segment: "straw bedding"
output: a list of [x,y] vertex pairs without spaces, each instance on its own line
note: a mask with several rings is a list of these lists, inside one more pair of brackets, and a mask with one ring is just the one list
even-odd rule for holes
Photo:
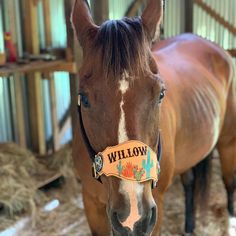
[[71,151],[70,143],[56,154],[46,157],[36,158],[33,153],[20,147],[16,144],[12,143],[6,143],[4,144],[0,144],[0,230],[1,230],[9,226],[13,222],[18,219],[19,213],[23,214],[26,213],[31,215],[33,220],[32,223],[34,226],[37,216],[37,205],[41,202],[46,202],[47,198],[45,194],[38,190],[38,186],[48,178],[52,177],[56,173],[62,173],[66,178],[70,178],[70,182],[74,184],[71,189],[75,189],[76,181],[73,173]]
[[31,152],[27,151],[12,143],[6,144],[0,144],[0,180],[0,205],[2,206],[1,210],[6,216],[13,217],[17,213],[25,211],[29,211],[33,214],[35,207],[35,202],[37,202],[38,196],[35,181],[33,177],[39,172],[43,172],[43,167],[36,159]]

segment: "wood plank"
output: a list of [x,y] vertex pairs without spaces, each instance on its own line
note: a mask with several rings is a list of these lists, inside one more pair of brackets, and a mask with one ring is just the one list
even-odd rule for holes
[[23,14],[25,37],[25,47],[28,53],[39,54],[39,34],[38,30],[37,11],[37,5],[31,0],[23,0]]
[[8,76],[17,73],[25,73],[40,72],[44,73],[49,72],[63,71],[75,74],[77,73],[77,68],[75,63],[73,62],[68,62],[64,60],[58,60],[54,61],[36,61],[25,64],[21,64],[21,65],[14,63],[9,63],[2,67],[0,67],[0,76]]
[[49,80],[49,85],[50,101],[51,115],[52,129],[53,143],[54,147],[54,151],[57,151],[60,147],[59,129],[58,121],[57,116],[57,110],[56,95],[55,86],[55,82],[54,78],[52,74],[47,74],[46,76]]
[[231,24],[227,21],[219,14],[215,11],[208,5],[201,0],[194,0],[194,3],[198,5],[200,7],[205,11],[218,22],[227,29],[234,35],[236,35],[236,30],[235,26]]
[[138,11],[142,5],[143,1],[144,0],[134,0],[129,7],[126,13],[125,12],[125,16],[129,17],[133,17],[136,16]]
[[7,2],[8,14],[9,20],[10,18],[9,25],[9,29],[8,29],[11,34],[13,43],[16,45],[17,40],[16,31],[17,33],[16,26],[16,19],[15,8],[15,4],[14,0],[8,0]]
[[28,74],[28,98],[30,110],[29,109],[30,117],[30,127],[31,135],[32,147],[33,151],[34,151],[40,154],[46,154],[45,133],[44,118],[43,103],[42,90],[41,77],[39,73],[34,73],[36,74]]
[[43,7],[44,21],[45,37],[46,48],[51,46],[52,44],[52,40],[51,23],[51,19],[50,4],[50,0],[44,0],[42,1]]
[[[82,62],[82,50],[78,44],[78,42],[76,38],[75,37],[74,32],[72,28],[70,20],[71,12],[74,2],[73,0],[64,0],[65,12],[66,19],[67,33],[67,45],[69,54],[73,55],[73,57],[78,68],[81,66]],[[79,78],[78,74],[70,74],[70,84],[71,104],[70,109],[71,115],[71,119],[73,136],[76,129],[77,119],[77,95],[79,83]],[[97,4],[101,1],[96,1]]]
[[17,135],[18,141],[20,146],[24,148],[26,148],[26,134],[25,130],[26,130],[24,119],[24,106],[22,90],[22,85],[21,81],[20,74],[15,74],[14,79],[15,95],[16,113],[16,117]]
[[95,22],[95,23],[99,25],[105,21],[109,18],[109,5],[108,0],[101,0],[97,1],[92,1],[91,4],[93,11],[93,18]]
[[231,49],[227,51],[231,54],[232,57],[236,57],[236,49]]
[[194,4],[193,1],[195,0],[185,0],[185,32],[187,32],[192,33],[193,31],[193,8]]
[[[30,126],[32,145],[32,150],[40,154],[44,154],[46,152],[45,133],[43,106],[42,92],[41,81],[41,75],[38,73],[30,73],[27,75],[28,81],[28,92],[30,120]],[[32,54],[39,54],[39,42],[37,14],[37,6],[34,1],[30,0],[24,0],[23,12],[25,41],[25,47],[27,51]]]
[[54,174],[53,176],[39,183],[36,187],[38,189],[42,188],[48,184],[58,179],[63,176],[62,173],[59,172],[59,173]]
[[68,116],[64,122],[62,127],[59,133],[59,139],[61,140],[67,131],[71,126],[71,124],[72,120],[70,116]]

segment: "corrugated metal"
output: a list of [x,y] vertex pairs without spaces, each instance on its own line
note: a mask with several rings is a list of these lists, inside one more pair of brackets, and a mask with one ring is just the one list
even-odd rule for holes
[[18,56],[23,56],[23,49],[22,36],[23,38],[22,31],[21,18],[21,11],[19,11],[20,7],[20,1],[18,0],[14,0],[15,8],[16,28],[17,46],[18,52]]
[[[67,44],[66,24],[65,20],[64,9],[64,0],[52,0],[50,1],[51,7],[51,16],[54,16],[51,18],[52,32],[52,46],[55,47],[61,47],[65,48]],[[70,89],[69,74],[64,72],[60,73],[56,72],[58,73],[54,73],[56,93],[57,107],[57,114],[58,120],[61,120],[65,114],[65,112],[69,109],[70,103]],[[64,136],[61,141],[62,145],[68,141],[72,138],[72,129],[70,128],[66,134]]]
[[[13,140],[13,127],[12,123],[11,104],[11,94],[10,85],[11,81],[9,79],[5,78],[0,78],[0,142],[3,142]],[[3,0],[5,1],[1,1],[0,16],[1,14],[0,21],[0,49],[2,53],[4,50],[4,39],[3,34],[4,30],[9,30],[9,22],[10,20],[7,14],[3,14],[3,12],[7,12],[9,10],[6,8],[6,4],[5,4],[7,0]]]
[[38,18],[38,23],[39,33],[39,37],[40,41],[39,39],[40,47],[41,49],[45,49],[46,45],[45,40],[45,35],[44,31],[45,33],[44,22],[43,6],[43,4],[41,0],[38,4],[38,6],[37,13],[39,17]]
[[2,8],[2,3],[1,1],[0,6],[0,52],[4,52],[4,41],[3,34],[1,32],[3,32],[3,23]]
[[184,1],[182,0],[166,0],[165,3],[164,25],[164,37],[167,38],[172,36],[177,35],[184,32],[185,18],[184,20],[185,15],[184,10]]
[[[51,17],[52,43],[52,47],[57,48],[65,48],[67,43],[66,26],[64,14],[64,0],[50,0]],[[56,72],[58,73],[53,73],[54,83],[55,81],[56,96],[57,114],[58,122],[64,117],[65,113],[69,108],[70,104],[69,74],[68,73]],[[42,80],[43,100],[44,110],[45,130],[46,140],[49,140],[52,136],[51,110],[50,103],[49,83],[48,80]],[[45,48],[45,41],[44,26],[43,11],[42,2],[40,2],[38,6],[39,22],[39,26],[40,44],[41,48]],[[62,139],[60,144],[64,144],[72,138],[72,132],[71,127],[66,133]]]
[[112,19],[118,19],[122,18],[125,14],[128,8],[133,1],[134,0],[121,0],[117,1],[111,0],[109,2],[109,18]]
[[67,43],[66,36],[67,38],[66,31],[66,27],[64,9],[64,0],[52,0],[50,1],[51,11],[51,16],[52,34],[52,41],[53,47],[66,47],[66,41]]
[[13,134],[11,118],[11,113],[10,106],[11,108],[10,97],[11,97],[10,92],[10,88],[9,83],[10,83],[9,79],[3,78],[1,78],[0,81],[0,142],[9,141],[9,140],[13,140]]
[[[194,31],[195,33],[215,42],[220,45],[226,49],[229,49],[236,48],[236,36],[234,35],[225,28],[204,11],[196,4],[195,3],[194,10]],[[224,0],[226,1],[218,0],[204,0],[204,2],[208,5],[226,20],[232,24],[234,27],[236,24],[236,16],[235,12],[236,8],[236,1],[234,0]]]
[[[194,33],[202,36],[203,37],[215,42],[221,46],[226,49],[236,49],[236,36],[232,34],[229,30],[217,22],[196,4],[195,3],[194,10]],[[214,10],[227,21],[231,23],[235,28],[236,24],[236,16],[235,12],[236,8],[236,0],[224,0],[226,1],[218,0],[204,0],[204,2]],[[236,58],[234,58],[235,66],[236,64]]]

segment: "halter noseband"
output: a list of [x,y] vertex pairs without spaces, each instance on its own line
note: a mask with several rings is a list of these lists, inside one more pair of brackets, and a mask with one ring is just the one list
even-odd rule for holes
[[[84,128],[82,115],[81,108],[80,97],[79,95],[78,105],[78,109],[80,128],[81,132],[84,143],[89,154],[89,156],[93,164],[92,171],[94,179],[95,177],[100,183],[101,181],[100,176],[96,168],[95,158],[97,157],[101,154],[97,154],[94,150],[90,143],[88,136],[87,136],[85,128]],[[156,157],[158,165],[158,167],[161,160],[162,154],[162,149],[160,132],[159,131],[158,138],[158,145]],[[153,188],[156,187],[157,181],[152,181]],[[151,151],[153,152],[152,149]],[[139,142],[138,140],[137,142]]]

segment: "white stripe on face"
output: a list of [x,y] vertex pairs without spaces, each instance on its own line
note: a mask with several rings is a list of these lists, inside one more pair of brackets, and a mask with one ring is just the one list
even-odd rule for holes
[[[143,186],[140,184],[136,182],[125,180],[121,180],[120,186],[119,188],[119,192],[124,195],[125,201],[127,201],[127,205],[130,206],[129,212],[130,214],[127,218],[122,224],[125,227],[129,227],[132,231],[134,225],[141,217],[138,210],[138,203],[140,200],[143,193]],[[126,130],[125,113],[123,108],[124,104],[124,100],[123,97],[126,92],[128,91],[129,87],[129,83],[126,79],[127,75],[125,73],[120,83],[120,89],[122,96],[122,98],[120,104],[121,114],[119,123],[118,138],[118,142],[120,143],[124,142],[128,140],[127,132]]]
[[129,227],[132,231],[134,225],[141,217],[139,213],[138,204],[141,199],[143,192],[143,188],[144,186],[136,182],[122,180],[120,184],[119,191],[121,193],[124,195],[126,201],[129,202],[130,208],[130,214],[124,222],[122,223],[123,227]]
[[122,99],[120,103],[121,114],[119,123],[118,138],[118,142],[120,143],[124,142],[128,140],[126,129],[125,117],[125,113],[123,108],[124,104],[123,96],[127,91],[129,89],[129,85],[128,81],[123,78],[120,82],[120,90],[122,94]]

